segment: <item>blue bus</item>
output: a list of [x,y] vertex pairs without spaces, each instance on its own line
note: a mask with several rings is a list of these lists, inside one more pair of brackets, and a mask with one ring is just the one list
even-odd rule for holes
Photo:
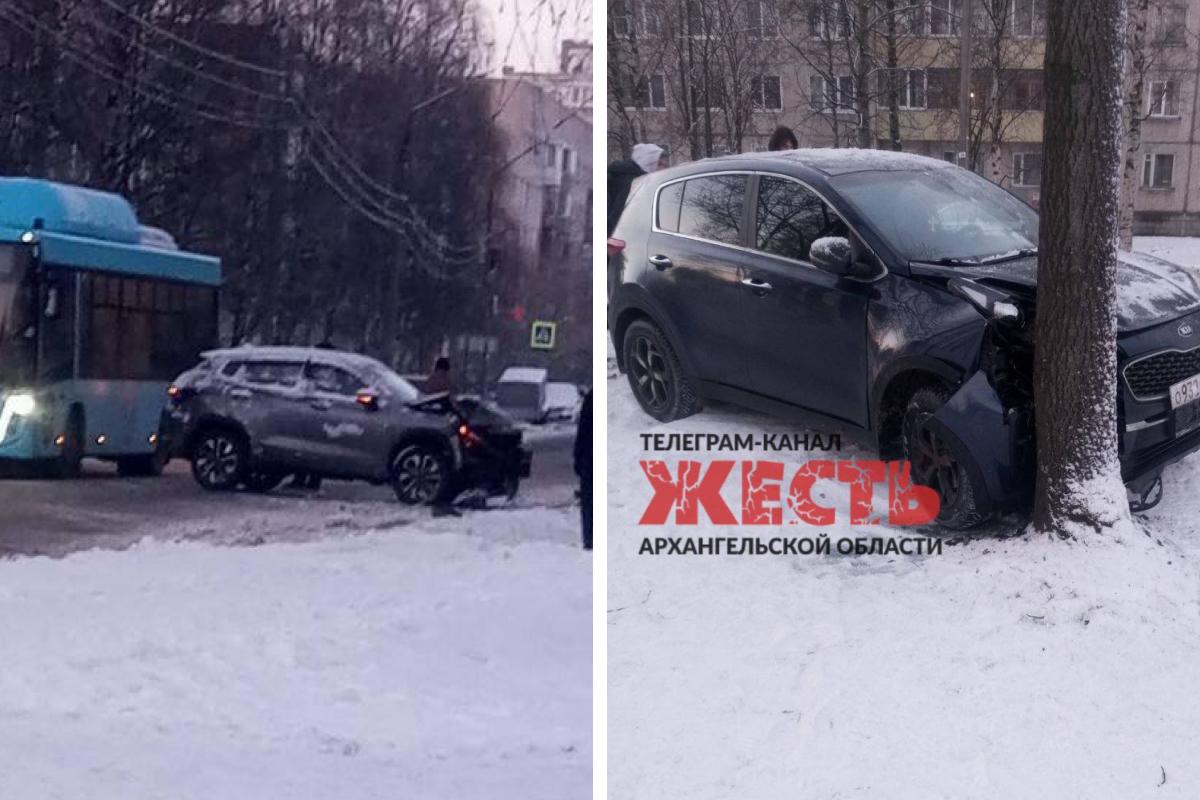
[[140,224],[132,206],[119,195],[36,179],[0,177],[0,462],[44,462],[65,478],[78,475],[84,456],[115,462],[121,474],[159,474],[169,452],[158,431],[170,380],[195,364],[201,352],[217,345],[217,296],[222,274],[217,258],[180,251],[167,233]]

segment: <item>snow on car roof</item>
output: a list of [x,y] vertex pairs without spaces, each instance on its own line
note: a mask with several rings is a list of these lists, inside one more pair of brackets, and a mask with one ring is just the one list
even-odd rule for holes
[[548,371],[544,368],[511,366],[505,369],[499,378],[499,382],[526,383],[542,383],[546,381]]
[[372,366],[379,366],[380,362],[373,358],[360,354],[323,348],[290,346],[244,346],[204,351],[203,358],[266,360],[314,361],[335,366],[355,367]]
[[785,151],[747,153],[725,157],[719,160],[726,161],[759,160],[784,160],[795,162],[830,175],[836,175],[866,171],[886,171],[954,168],[954,165],[940,159],[902,152],[870,149],[846,148],[807,148]]

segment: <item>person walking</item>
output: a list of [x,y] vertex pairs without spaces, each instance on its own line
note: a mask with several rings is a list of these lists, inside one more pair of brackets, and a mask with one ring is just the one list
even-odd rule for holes
[[768,142],[768,151],[774,151],[798,149],[799,145],[798,140],[792,129],[783,125],[779,125],[773,132]]
[[592,390],[586,392],[580,412],[574,448],[574,469],[580,481],[579,495],[581,506],[582,540],[583,548],[590,551],[593,545],[592,530]]
[[631,158],[611,163],[608,168],[608,186],[607,229],[609,236],[615,228],[628,198],[633,182],[639,177],[667,166],[667,158],[664,149],[658,145],[646,143],[639,143],[634,145]]
[[432,374],[426,380],[424,384],[424,392],[429,395],[445,393],[452,393],[454,389],[454,383],[450,371],[450,360],[444,356],[439,356],[436,360]]

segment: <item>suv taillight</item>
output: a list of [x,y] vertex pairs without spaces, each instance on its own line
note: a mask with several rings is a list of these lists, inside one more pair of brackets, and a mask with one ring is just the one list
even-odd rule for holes
[[167,393],[171,400],[178,401],[185,399],[194,394],[194,390],[189,387],[183,387],[173,384],[167,388]]
[[625,247],[625,242],[622,240],[614,238],[607,238],[607,252],[609,256],[613,256],[621,254]]

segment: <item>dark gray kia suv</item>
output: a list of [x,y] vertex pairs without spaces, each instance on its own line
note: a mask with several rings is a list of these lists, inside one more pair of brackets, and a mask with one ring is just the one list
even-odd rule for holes
[[[1035,211],[998,186],[957,166],[922,157],[892,152],[824,149],[714,158],[650,174],[638,181],[609,242],[609,328],[621,369],[645,413],[663,421],[689,416],[705,398],[730,401],[780,415],[805,417],[869,435],[884,458],[908,458],[916,480],[940,492],[941,524],[968,528],[995,511],[1023,507],[1031,498],[1034,475],[1034,408],[1031,385],[1039,220]],[[1200,285],[1191,272],[1150,256],[1123,253],[1118,273],[1119,444],[1123,475],[1138,510],[1158,501],[1163,466],[1200,447]]]
[[466,488],[485,488],[492,494],[515,495],[520,478],[529,476],[530,458],[515,424],[494,409],[461,406],[446,395],[425,396],[383,364],[366,356],[318,348],[247,347],[206,352],[197,366],[180,376],[171,387],[162,430],[172,449],[190,459],[195,480],[205,489],[222,490],[243,487],[259,491],[271,490],[289,474],[390,482],[399,501],[410,504],[444,502]]

